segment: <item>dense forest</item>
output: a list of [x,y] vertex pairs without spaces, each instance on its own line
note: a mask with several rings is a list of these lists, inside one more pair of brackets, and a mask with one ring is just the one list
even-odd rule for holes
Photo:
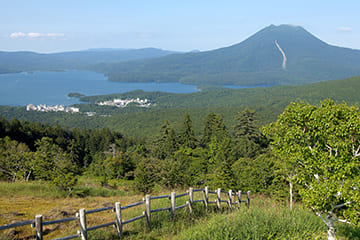
[[[62,128],[58,125],[53,126],[13,119],[9,121],[2,117],[0,122],[1,154],[1,180],[43,180],[52,181],[57,186],[71,190],[71,185],[75,184],[76,176],[83,174],[89,174],[102,177],[105,185],[109,179],[135,179],[137,191],[149,192],[155,184],[160,184],[166,187],[185,186],[221,186],[225,188],[234,187],[252,189],[263,192],[274,192],[269,190],[276,184],[272,172],[273,159],[267,154],[268,140],[259,131],[256,118],[256,112],[246,109],[235,116],[236,124],[228,128],[220,115],[212,113],[208,114],[203,121],[201,134],[195,133],[190,115],[185,113],[181,126],[176,130],[168,120],[163,124],[156,135],[146,139],[139,139],[126,137],[121,134],[107,129],[93,130],[75,128],[70,130]],[[254,182],[254,173],[259,177]]]

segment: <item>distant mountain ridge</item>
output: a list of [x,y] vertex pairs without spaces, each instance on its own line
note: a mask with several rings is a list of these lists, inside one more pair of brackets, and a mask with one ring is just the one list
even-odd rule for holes
[[99,49],[92,49],[81,51],[64,52],[45,54],[24,51],[14,52],[8,52],[0,51],[0,73],[5,73],[26,71],[47,70],[81,69],[89,69],[89,66],[95,65],[101,63],[105,63],[118,62],[151,58],[161,57],[177,52],[153,48],[131,49],[114,49],[103,48]]
[[[95,69],[106,73],[112,81],[156,81],[161,82],[172,81],[195,84],[236,84],[245,85],[268,84],[303,84],[317,81],[338,79],[360,75],[360,50],[349,49],[329,45],[299,26],[283,25],[277,26],[271,25],[256,33],[242,42],[231,46],[210,51],[170,55],[160,58],[130,62],[98,65]],[[279,47],[286,56],[286,69],[283,68],[284,57]]]
[[288,84],[292,85],[339,79],[360,75],[360,50],[332,46],[319,39],[300,26],[284,25],[270,25],[241,42],[231,46],[203,52],[194,51],[186,53],[180,53],[152,48],[136,49],[91,49],[84,51],[47,54],[40,54],[32,52],[0,52],[0,73],[41,70],[59,70],[70,69],[91,70],[101,72],[107,75],[111,81],[134,82],[177,82],[201,85],[223,85],[227,84],[248,85],[279,85]]

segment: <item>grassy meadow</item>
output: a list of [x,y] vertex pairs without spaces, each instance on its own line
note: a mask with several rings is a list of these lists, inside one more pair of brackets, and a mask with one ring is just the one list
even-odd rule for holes
[[[124,226],[124,239],[326,239],[326,228],[320,219],[310,212],[299,205],[291,212],[285,204],[262,196],[252,196],[249,210],[244,203],[240,208],[235,207],[230,211],[224,202],[220,210],[214,205],[209,206],[207,212],[201,203],[194,204],[194,213],[190,214],[187,208],[176,211],[175,220],[171,221],[169,211],[152,213],[151,231],[146,227],[145,218]],[[79,184],[73,191],[78,193],[71,196],[43,182],[15,183],[0,182],[0,225],[32,219],[37,214],[42,214],[45,221],[71,217],[81,208],[88,210],[108,206],[113,206],[115,202],[120,201],[122,206],[140,201],[144,196],[133,193],[131,189],[126,188],[130,183],[119,183],[115,186],[101,187],[96,180],[84,177],[80,179]],[[79,227],[78,221],[57,225],[44,226],[45,240],[75,234]],[[27,239],[34,235],[34,229],[29,226],[25,226],[0,232],[0,239]],[[87,215],[88,227],[110,222],[115,220],[115,214],[109,211]],[[118,239],[115,228],[110,227],[88,232],[89,239]],[[338,239],[360,239],[360,230],[340,223],[338,227]],[[143,214],[144,204],[136,208],[122,211],[124,220]],[[160,199],[151,201],[151,209],[170,206],[169,199]],[[159,189],[152,196],[170,194],[171,190]],[[176,206],[184,204],[188,197],[176,198]],[[204,195],[200,192],[196,192],[193,199],[202,199]],[[215,201],[215,195],[210,195],[210,201]],[[182,193],[186,190],[177,190],[177,193]],[[222,200],[226,197],[224,193]]]

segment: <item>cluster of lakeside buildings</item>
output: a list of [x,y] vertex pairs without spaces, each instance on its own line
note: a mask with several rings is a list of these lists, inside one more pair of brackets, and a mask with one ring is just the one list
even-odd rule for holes
[[62,112],[75,113],[79,113],[79,108],[71,107],[67,107],[62,105],[50,106],[45,105],[41,104],[36,106],[32,104],[28,104],[26,108],[27,111],[32,111],[49,112]]
[[[26,107],[27,112],[28,111],[49,112],[61,112],[74,113],[78,113],[80,112],[79,108],[63,106],[63,105],[48,106],[44,104],[36,105],[36,106],[32,104],[28,104]],[[96,103],[97,105],[108,106],[113,106],[121,108],[125,107],[129,104],[131,103],[135,103],[137,107],[149,107],[151,104],[148,99],[144,99],[144,100],[137,98],[135,99],[124,99],[126,100],[118,99],[114,99],[110,101],[107,101]],[[88,116],[95,116],[97,112],[85,112],[84,114]],[[109,116],[107,115],[101,115],[104,116]]]
[[124,99],[126,100],[120,99],[114,99],[110,101],[106,101],[97,103],[98,105],[102,105],[120,107],[125,107],[129,104],[132,103],[136,103],[138,107],[149,107],[151,104],[148,99],[144,99],[144,100],[137,98],[135,99]]

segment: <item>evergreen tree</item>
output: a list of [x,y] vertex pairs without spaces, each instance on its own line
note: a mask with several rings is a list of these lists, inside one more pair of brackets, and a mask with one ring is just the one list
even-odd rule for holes
[[152,145],[151,149],[152,155],[153,156],[159,159],[166,159],[167,157],[171,157],[178,148],[178,143],[175,132],[169,121],[165,121],[165,124],[161,127],[160,132],[160,134],[152,141],[151,145]]
[[233,153],[237,159],[241,157],[244,158],[254,158],[263,152],[263,149],[267,148],[267,141],[265,137],[261,133],[257,125],[256,112],[247,108],[240,112],[237,117],[235,126],[233,128]]
[[159,181],[159,174],[161,171],[161,164],[159,160],[160,159],[152,158],[144,158],[138,163],[134,173],[135,177],[135,188],[136,190],[145,194],[151,192],[155,184],[155,183]]
[[229,137],[229,135],[226,128],[224,123],[222,117],[213,113],[211,113],[206,116],[204,123],[202,140],[201,141],[202,145],[205,146],[209,143],[210,143],[212,137],[216,136],[218,139],[222,139],[226,137]]
[[189,114],[187,112],[184,117],[184,120],[182,128],[180,131],[179,138],[179,142],[182,147],[187,147],[192,149],[196,148],[196,147],[198,143],[197,139],[195,135],[195,132],[193,128],[192,121]]
[[234,161],[234,159],[231,153],[231,141],[229,137],[222,139],[218,139],[215,135],[209,144],[209,149],[208,151],[209,155],[208,159],[207,176],[208,185],[214,187],[220,187],[224,189],[229,189],[234,187],[234,177],[232,169],[232,165]]

